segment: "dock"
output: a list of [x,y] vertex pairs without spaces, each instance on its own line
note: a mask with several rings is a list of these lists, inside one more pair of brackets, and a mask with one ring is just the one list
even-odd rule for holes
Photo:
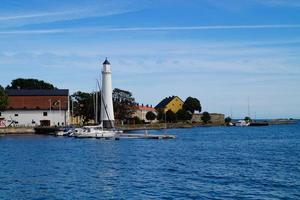
[[[118,134],[117,138],[120,139],[159,139],[157,140],[164,139],[175,139],[176,137],[175,135],[161,134],[148,134],[147,131],[144,133],[126,133],[128,132]],[[36,127],[35,130],[36,134],[41,134],[57,136],[55,133],[63,128],[59,127]],[[83,138],[89,138],[87,137],[82,137]],[[80,138],[80,137],[76,137],[76,138]],[[92,136],[91,138],[93,138]]]
[[163,134],[165,135],[148,134],[135,134],[123,133],[119,135],[120,140],[121,139],[125,138],[123,139],[174,139],[177,137],[174,135],[167,135]]

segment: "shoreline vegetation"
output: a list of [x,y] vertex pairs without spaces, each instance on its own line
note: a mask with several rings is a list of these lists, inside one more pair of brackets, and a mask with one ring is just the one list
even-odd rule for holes
[[[124,125],[119,125],[115,128],[125,131],[124,132],[136,131],[141,130],[154,130],[173,129],[185,128],[204,127],[210,127],[223,126],[227,126],[224,124],[216,123],[212,124],[212,123],[207,124],[201,123],[193,123],[180,122],[176,123],[158,123],[146,124]],[[58,130],[63,127],[4,127],[0,128],[0,135],[9,134],[36,134],[36,129],[40,130],[41,132],[45,134],[49,134]],[[282,119],[275,119],[273,120],[264,120],[266,121],[271,125],[281,125],[292,124],[296,124],[298,120]]]

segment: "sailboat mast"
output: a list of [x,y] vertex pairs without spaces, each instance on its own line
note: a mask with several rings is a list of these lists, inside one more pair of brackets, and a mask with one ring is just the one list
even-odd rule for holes
[[98,123],[98,95],[97,84],[96,82],[96,86],[95,99],[96,103],[95,108],[95,121],[97,125]]
[[250,117],[250,104],[249,95],[248,98],[248,117]]

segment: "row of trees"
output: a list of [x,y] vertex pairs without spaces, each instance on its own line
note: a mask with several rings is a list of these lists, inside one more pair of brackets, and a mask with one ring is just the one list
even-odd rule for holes
[[9,85],[5,88],[8,89],[47,89],[51,90],[52,89],[57,89],[52,84],[45,82],[42,80],[35,79],[31,79],[17,78],[19,79],[12,80],[11,85]]
[[[94,93],[87,93],[79,91],[78,91],[71,96],[71,110],[73,110],[73,115],[76,116],[80,116],[83,120],[84,123],[86,123],[90,120],[95,119],[97,114],[97,118],[100,119],[100,111],[101,94],[100,92]],[[117,88],[113,90],[112,98],[113,96],[113,102],[115,118],[118,120],[127,122],[126,121],[131,118],[131,117],[134,112],[134,107],[136,104],[135,100],[133,97],[131,92],[124,90],[122,90]],[[98,112],[96,113],[94,108],[96,96],[98,96]]]
[[8,98],[3,87],[0,85],[0,111],[5,109],[7,107],[8,103]]
[[[162,113],[158,114],[157,119],[161,121],[165,121],[170,123],[180,121],[188,121],[192,119],[192,113],[183,109],[180,110],[179,109],[177,113],[175,113],[171,110],[169,110],[165,113]],[[209,113],[205,111],[202,115],[201,119],[206,125],[211,119],[211,117]],[[151,120],[149,119],[147,118],[148,119],[146,120]],[[147,117],[147,114],[146,116]]]

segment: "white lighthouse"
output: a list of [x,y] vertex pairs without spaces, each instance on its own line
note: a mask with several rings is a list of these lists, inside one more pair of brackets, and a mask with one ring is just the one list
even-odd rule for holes
[[101,119],[103,124],[103,128],[109,128],[107,129],[114,128],[114,114],[112,96],[112,84],[111,71],[111,67],[110,63],[107,59],[103,62],[102,77],[102,86],[101,109]]

